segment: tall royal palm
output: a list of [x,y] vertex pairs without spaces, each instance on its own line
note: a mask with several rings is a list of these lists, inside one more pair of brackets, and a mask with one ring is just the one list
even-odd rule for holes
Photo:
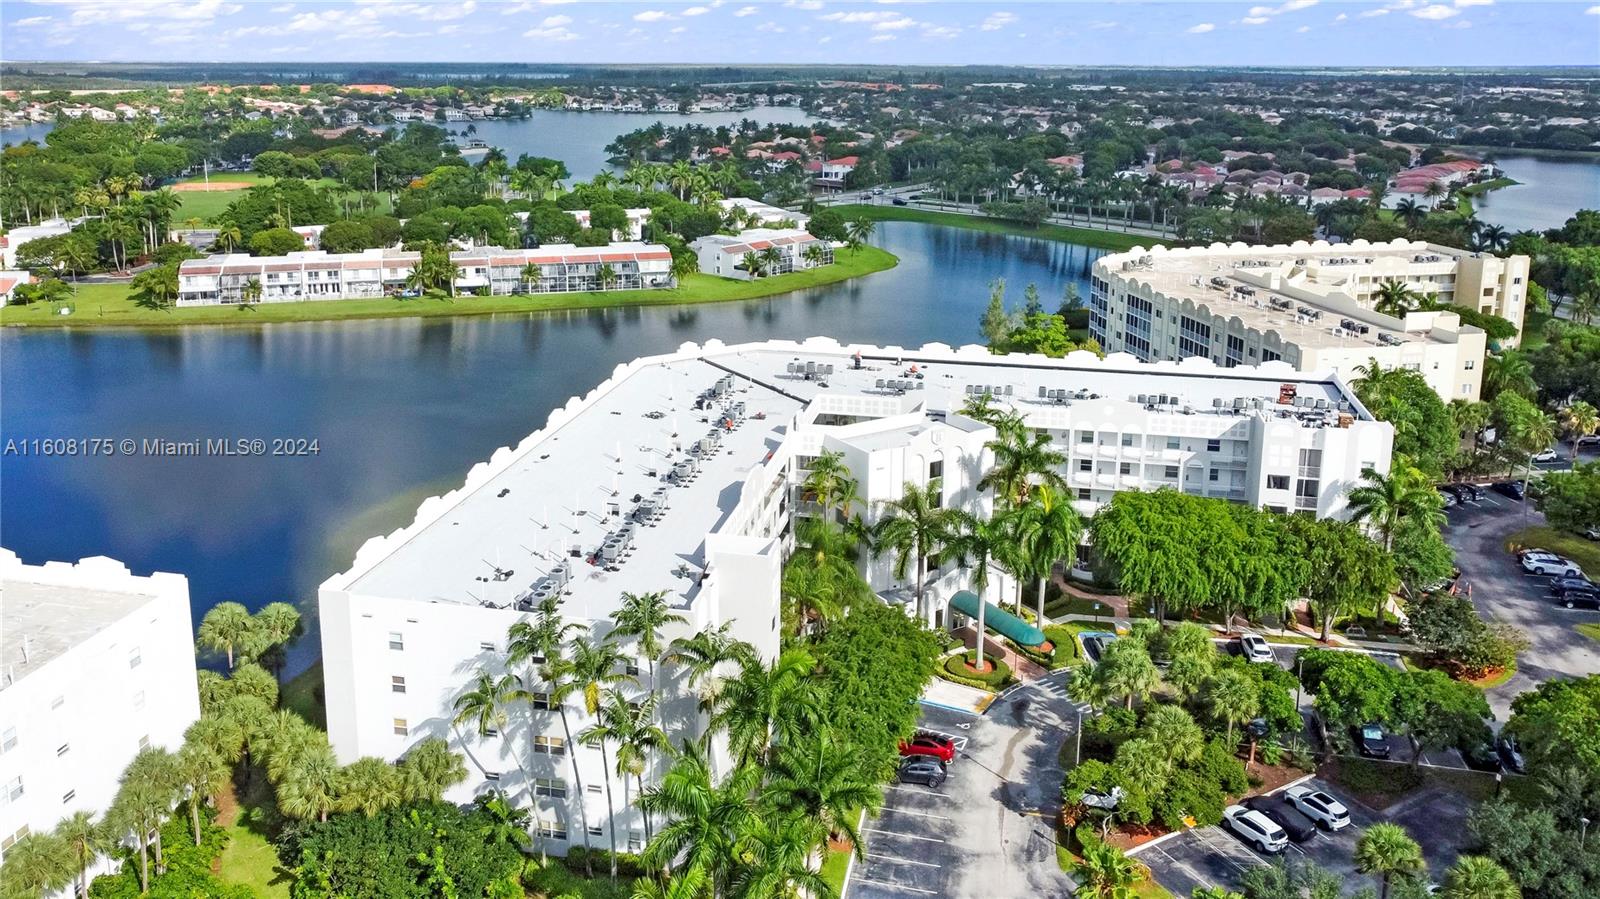
[[[516,698],[516,692],[521,686],[515,675],[509,673],[497,675],[486,668],[480,669],[468,687],[454,699],[452,725],[457,728],[467,724],[478,738],[482,739],[505,730],[508,720],[508,707]],[[486,778],[489,772],[471,750],[466,739],[458,735],[458,741],[469,758]]]
[[893,551],[895,561],[894,576],[903,580],[914,562],[916,576],[913,585],[918,620],[927,623],[929,615],[924,602],[928,559],[942,551],[955,534],[958,521],[955,511],[942,507],[941,485],[936,481],[920,487],[910,481],[905,484],[901,498],[884,503],[885,513],[874,526],[874,544],[878,552]]
[[751,767],[736,768],[721,784],[714,779],[706,752],[696,742],[686,740],[659,784],[646,790],[640,801],[641,807],[656,813],[666,822],[643,852],[643,862],[652,869],[662,869],[676,863],[679,872],[699,868],[708,872],[717,888],[711,895],[722,895],[734,857],[734,842],[756,816],[751,797],[761,772]]
[[640,594],[623,592],[619,607],[613,617],[615,625],[614,634],[632,638],[636,643],[649,668],[649,692],[653,700],[658,698],[657,663],[664,651],[663,630],[670,625],[686,623],[687,618],[673,611],[667,600],[665,590]]
[[[1526,413],[1516,416],[1509,424],[1509,443],[1525,455],[1525,477],[1531,479],[1534,468],[1534,455],[1548,448],[1555,441],[1558,428],[1556,418],[1535,408]],[[1525,521],[1529,510],[1527,491],[1525,489],[1522,502]]]
[[[643,778],[649,758],[669,745],[665,733],[653,723],[656,700],[648,698],[641,702],[630,702],[619,689],[606,690],[595,724],[579,735],[580,742],[601,748],[603,756],[608,743],[616,748],[615,772],[623,780],[626,806],[633,804],[628,792],[627,777],[633,777],[641,796],[644,790]],[[650,820],[647,812],[645,818],[646,839],[651,835]],[[607,793],[609,802],[610,788],[608,771]]]
[[987,443],[985,448],[994,455],[994,464],[979,482],[979,490],[994,490],[997,506],[1009,508],[1025,502],[1032,485],[1045,484],[1057,489],[1065,489],[1065,482],[1060,473],[1067,460],[1065,455],[1051,448],[1049,435],[1038,434],[1019,425],[1003,422],[995,439]]
[[[757,658],[752,646],[731,636],[731,622],[725,622],[717,628],[702,630],[689,637],[678,638],[671,644],[665,660],[682,668],[686,675],[686,687],[697,692],[700,711],[708,715],[714,708],[724,682],[721,672],[729,666],[752,663]],[[710,730],[709,726],[702,732],[702,739],[709,740]]]
[[814,899],[837,899],[838,893],[812,862],[826,832],[818,821],[801,817],[764,815],[754,819],[737,842],[736,850],[738,861],[731,884],[735,894],[746,899],[791,899],[798,896],[808,896]]
[[774,746],[796,739],[817,726],[816,685],[814,678],[815,659],[803,649],[793,648],[784,652],[770,666],[755,660],[741,665],[739,674],[725,684],[712,717],[712,728],[726,730],[730,749],[738,765],[761,765],[770,761]]
[[883,802],[882,787],[861,767],[861,755],[850,747],[839,743],[824,728],[799,741],[780,748],[762,791],[763,805],[781,812],[822,822],[831,837],[842,837],[849,841],[858,860],[864,860],[864,848],[855,824],[855,818],[864,809],[875,814]]
[[[618,689],[607,689],[602,693],[595,715],[595,723],[580,733],[578,739],[581,744],[601,749],[605,779],[605,792],[608,809],[608,833],[611,846],[610,865],[610,877],[614,882],[618,874],[616,833],[617,823],[611,780],[612,772],[608,746],[623,736],[631,725],[632,715],[627,698]],[[627,776],[619,758],[618,776]]]
[[1036,616],[1038,625],[1043,627],[1046,586],[1058,561],[1071,569],[1084,528],[1083,520],[1071,503],[1049,485],[1041,484],[1034,487],[1027,501],[1018,508],[1015,523],[1016,548],[1023,568],[1037,579]]

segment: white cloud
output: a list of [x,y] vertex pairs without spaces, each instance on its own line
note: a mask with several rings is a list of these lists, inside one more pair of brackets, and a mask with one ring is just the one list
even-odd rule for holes
[[1091,22],[1088,26],[1091,30],[1105,30],[1117,27],[1119,23],[1115,21],[1107,20]]
[[744,6],[735,11],[734,15],[737,17],[746,17],[754,14],[759,10],[754,6]]
[[280,15],[289,13],[296,7],[292,2],[279,5],[269,8],[269,12]]
[[661,21],[673,18],[671,14],[662,10],[645,10],[633,15],[632,20],[640,22],[654,22]]
[[231,15],[243,9],[242,5],[221,0],[157,0],[153,2],[127,2],[123,0],[40,0],[35,5],[60,6],[71,10],[70,24],[75,26],[94,25],[150,19],[162,19],[183,22],[205,23],[224,15]]
[[1442,4],[1431,4],[1410,11],[1410,15],[1423,19],[1437,21],[1443,20],[1458,15],[1460,11],[1453,7]]
[[1454,5],[1459,8],[1493,5],[1494,0],[1454,0]]
[[896,36],[892,34],[879,34],[870,38],[868,42],[878,43],[887,42],[895,40]]
[[786,0],[783,6],[809,11],[814,11],[822,9],[825,4],[820,0]]
[[1382,16],[1389,14],[1389,10],[1385,8],[1379,8],[1362,11],[1358,15],[1363,18],[1370,18]]
[[687,17],[692,17],[702,15],[711,11],[711,8],[707,6],[692,6],[681,11],[681,15]]
[[669,30],[671,34],[680,34],[686,32],[688,29],[684,26],[677,26]]
[[1584,12],[1586,14],[1600,16],[1600,5],[1588,7]]
[[1339,13],[1333,21],[1338,22],[1346,21],[1348,18],[1347,14],[1343,13]]
[[1018,21],[1018,15],[1005,11],[999,11],[991,14],[985,18],[980,26],[982,30],[989,31],[999,30]]
[[859,11],[855,12],[835,12],[820,16],[821,20],[846,24],[852,24],[873,23],[903,17],[903,14],[895,11]]
[[552,29],[571,24],[573,20],[570,16],[564,15],[553,15],[543,19],[541,23],[541,28]]
[[18,20],[12,23],[16,27],[34,27],[43,25],[51,22],[53,20],[48,16],[35,16]]
[[522,36],[526,38],[555,42],[565,42],[577,39],[578,35],[564,27],[556,27],[552,28],[536,28],[525,31]]
[[1201,34],[1210,32],[1214,30],[1216,26],[1212,23],[1199,23],[1187,29],[1187,33],[1196,34]]
[[1307,25],[1303,25],[1296,29],[1296,33],[1307,33],[1311,31],[1311,26]]
[[786,29],[771,21],[764,21],[754,29],[759,32],[772,33],[785,33]]
[[933,39],[949,39],[957,37],[961,33],[962,29],[956,27],[935,25],[923,23],[921,31],[922,37]]
[[917,24],[915,20],[905,16],[897,16],[899,17],[884,20],[875,23],[870,27],[875,31],[890,31],[903,30],[911,27]]
[[1250,16],[1244,18],[1241,20],[1244,24],[1251,25],[1257,25],[1264,24],[1270,21],[1270,18],[1265,16]]

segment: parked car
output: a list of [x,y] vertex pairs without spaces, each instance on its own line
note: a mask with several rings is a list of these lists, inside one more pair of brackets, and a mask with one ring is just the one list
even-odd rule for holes
[[1340,802],[1325,792],[1302,785],[1288,788],[1283,794],[1299,812],[1329,831],[1339,831],[1350,824],[1349,810]]
[[1282,828],[1293,842],[1302,843],[1316,836],[1318,832],[1318,827],[1315,821],[1298,810],[1291,801],[1279,795],[1250,797],[1240,803],[1247,808],[1262,813]]
[[1460,504],[1459,496],[1452,490],[1445,488],[1437,488],[1437,491],[1442,501],[1444,508],[1452,508]]
[[1502,735],[1495,742],[1496,751],[1500,761],[1505,769],[1517,773],[1525,773],[1525,759],[1519,745],[1514,737]]
[[1358,751],[1360,755],[1371,758],[1384,759],[1390,758],[1391,750],[1387,735],[1379,724],[1370,723],[1356,727],[1352,727],[1352,735]]
[[1561,591],[1556,597],[1557,603],[1569,609],[1581,606],[1600,610],[1600,587],[1591,584],[1587,587],[1576,588]]
[[1126,795],[1123,787],[1117,786],[1107,793],[1096,790],[1085,790],[1081,800],[1082,804],[1088,807],[1106,810],[1114,810],[1119,804],[1121,799]]
[[899,743],[899,752],[902,757],[930,757],[944,764],[952,762],[955,756],[955,746],[951,739],[932,734],[918,733],[910,740]]
[[1525,491],[1525,487],[1524,482],[1520,480],[1515,481],[1497,482],[1491,485],[1492,489],[1515,500],[1520,501],[1524,499]]
[[1241,652],[1246,661],[1270,663],[1275,662],[1275,657],[1270,646],[1264,638],[1258,634],[1246,632],[1240,635]]
[[1493,741],[1485,738],[1469,741],[1459,747],[1463,759],[1467,766],[1474,770],[1492,772],[1500,772],[1503,767]]
[[1520,562],[1524,571],[1538,576],[1583,577],[1583,572],[1576,562],[1547,550],[1534,549],[1523,551],[1520,555]]
[[1227,807],[1224,813],[1224,822],[1230,830],[1265,853],[1279,853],[1288,845],[1288,836],[1282,828],[1261,812],[1237,805]]
[[1557,596],[1568,590],[1593,590],[1600,589],[1597,585],[1586,577],[1570,577],[1565,576],[1552,579],[1549,591],[1550,595]]
[[1555,462],[1559,460],[1560,456],[1559,452],[1553,448],[1547,448],[1547,449],[1537,453],[1532,456],[1532,461],[1536,463],[1544,463]]
[[901,783],[915,783],[936,789],[946,780],[947,773],[943,765],[931,757],[912,757],[904,760],[897,771],[896,780]]
[[1584,536],[1591,540],[1600,541],[1600,527],[1590,527],[1584,532]]
[[1484,497],[1484,492],[1479,486],[1471,484],[1457,484],[1458,495],[1465,501],[1472,502],[1481,501]]

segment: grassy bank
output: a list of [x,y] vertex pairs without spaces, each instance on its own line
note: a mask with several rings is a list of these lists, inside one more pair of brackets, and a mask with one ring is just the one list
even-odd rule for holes
[[254,307],[223,306],[147,309],[136,305],[126,284],[87,284],[80,287],[77,300],[62,305],[74,311],[67,316],[46,305],[0,307],[0,325],[27,326],[120,327],[169,327],[196,324],[253,324],[304,321],[443,316],[554,311],[738,301],[771,296],[795,290],[831,284],[895,267],[899,258],[877,247],[865,246],[858,250],[840,249],[833,265],[745,282],[696,273],[685,277],[678,288],[663,290],[621,291],[484,297],[462,296],[453,300],[446,296],[404,300],[388,298],[260,304]]
[[1511,178],[1501,177],[1460,188],[1457,192],[1459,195],[1472,196],[1503,188],[1521,183]]
[[1592,573],[1600,570],[1600,544],[1577,535],[1546,526],[1526,528],[1509,535],[1506,541],[1507,551],[1521,547],[1546,549],[1571,559],[1586,571]]
[[1056,240],[1115,251],[1123,251],[1137,246],[1146,247],[1167,243],[1160,238],[1087,228],[1070,227],[1048,224],[1032,227],[1004,219],[893,206],[845,204],[829,207],[837,210],[847,218],[862,218],[875,221],[910,221],[998,233]]
[[[179,228],[187,227],[190,220],[197,219],[202,226],[213,224],[216,217],[226,210],[229,205],[243,196],[248,188],[242,187],[233,190],[197,191],[178,191],[179,205],[172,217],[173,226]],[[273,181],[272,177],[252,172],[217,172],[211,174],[209,180],[213,183],[242,183],[250,185],[267,184]],[[354,200],[354,192],[346,191],[338,181],[330,178],[322,178],[308,182],[314,186],[335,191],[334,204],[339,207],[347,196]],[[377,195],[378,208],[372,212],[387,214],[393,210],[390,196],[387,192]],[[178,180],[177,184],[201,183],[206,180],[203,175]]]

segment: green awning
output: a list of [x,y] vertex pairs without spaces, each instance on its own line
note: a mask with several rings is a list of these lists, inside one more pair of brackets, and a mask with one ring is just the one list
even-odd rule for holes
[[[1009,638],[1021,646],[1031,648],[1041,645],[1047,641],[1042,631],[1017,616],[990,603],[985,603],[984,622],[986,628]],[[960,591],[950,600],[951,607],[973,619],[977,619],[979,597],[971,591]]]

